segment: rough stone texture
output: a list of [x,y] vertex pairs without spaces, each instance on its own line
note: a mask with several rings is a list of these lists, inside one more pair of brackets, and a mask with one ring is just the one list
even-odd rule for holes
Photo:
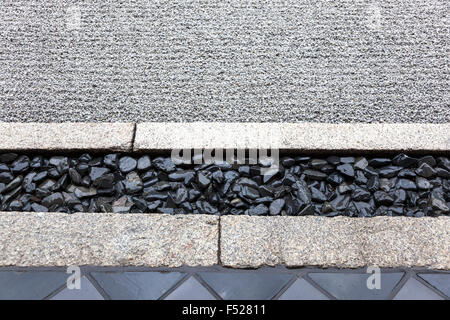
[[2,0],[0,11],[0,60],[2,64],[0,75],[0,120],[5,121],[238,121],[415,122],[450,122],[448,88],[449,60],[448,20],[448,0],[387,0],[249,1],[227,0],[194,1],[180,0],[163,1],[65,0]]
[[186,215],[181,216],[138,214],[92,214],[78,213],[70,215],[61,213],[48,213],[0,212],[0,266],[48,266],[85,265],[108,266],[147,266],[152,267],[161,266],[176,267],[184,265],[191,266],[208,266],[217,264],[218,236],[218,216]]
[[16,151],[27,150],[35,150],[56,151],[60,150],[71,151],[93,150],[104,151],[127,151],[131,150],[134,130],[134,123],[30,123],[0,123],[0,150],[12,150]]
[[167,150],[181,148],[273,148],[308,151],[341,151],[345,150],[358,151],[408,151],[412,150],[435,151],[444,151],[450,149],[450,123],[442,124],[337,124],[319,123],[198,123],[141,123],[137,125],[134,149],[138,151],[159,150]]
[[239,268],[284,264],[290,267],[309,266],[352,268],[374,265],[381,267],[423,267],[439,269],[450,269],[450,217],[428,218],[381,217],[367,218],[355,218],[337,217],[333,218],[315,217],[272,217],[222,216],[221,221],[221,261],[224,266]]

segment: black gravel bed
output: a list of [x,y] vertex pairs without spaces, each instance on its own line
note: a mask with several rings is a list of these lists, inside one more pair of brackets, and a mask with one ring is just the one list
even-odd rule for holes
[[274,216],[278,215],[297,216],[309,215],[362,217],[383,216],[406,216],[415,217],[448,215],[450,211],[450,160],[446,157],[429,155],[417,157],[401,154],[381,157],[327,156],[285,156],[280,159],[278,170],[272,170],[270,174],[261,175],[261,169],[270,166],[266,158],[253,165],[221,163],[175,165],[169,156],[129,155],[124,154],[35,155],[4,153],[0,155],[0,211],[49,212],[88,212],[195,214]]

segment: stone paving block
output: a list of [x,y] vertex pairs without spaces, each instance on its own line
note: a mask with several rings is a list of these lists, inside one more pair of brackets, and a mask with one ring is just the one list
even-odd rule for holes
[[345,150],[358,151],[375,151],[379,150],[406,151],[413,150],[446,151],[450,149],[450,124],[387,124],[383,123],[365,124],[358,123],[344,124],[316,123],[209,123],[202,122],[182,123],[163,123],[152,122],[137,124],[134,150],[138,151],[155,150],[168,150],[180,148],[272,148],[307,151],[341,151]]
[[292,275],[288,274],[272,273],[257,274],[251,273],[229,273],[207,272],[197,273],[215,292],[225,300],[267,300],[272,298],[292,279]]
[[132,123],[30,123],[0,123],[0,150],[27,151],[25,150],[42,151],[80,151],[84,150],[107,151],[130,151],[132,147],[132,143],[135,125]]
[[85,276],[80,279],[80,289],[70,289],[66,288],[51,298],[51,300],[104,300],[103,296],[101,295],[93,285]]
[[420,277],[437,289],[444,294],[449,298],[450,298],[450,273],[445,274],[441,273],[431,274],[423,274],[418,274],[419,278]]
[[367,285],[367,281],[372,274],[346,273],[309,273],[309,277],[321,287],[337,299],[344,300],[384,300],[388,298],[395,286],[400,280],[405,273],[380,273],[380,289],[369,289]]
[[443,300],[443,298],[436,293],[431,290],[414,278],[410,278],[403,286],[393,299],[396,300]]
[[278,300],[329,300],[328,297],[321,292],[305,280],[303,279],[297,279],[279,298]]
[[284,264],[290,267],[311,266],[354,268],[375,265],[382,267],[425,267],[439,269],[450,269],[450,217],[429,218],[386,217],[364,218],[337,217],[333,218],[311,216],[295,217],[261,217],[239,216],[222,216],[221,221],[221,261],[224,266],[239,268]]
[[69,275],[64,272],[57,272],[49,271],[35,272],[37,271],[25,272],[0,271],[0,300],[39,300],[48,296],[57,289],[65,284]]
[[165,300],[216,300],[216,298],[203,286],[193,277],[191,277],[183,283],[166,297]]
[[98,283],[113,300],[115,299],[122,300],[154,300],[160,297],[179,281],[181,280],[184,275],[183,273],[175,272],[166,273],[158,272],[126,272],[122,273],[112,272],[95,272],[91,274]]
[[69,265],[120,266],[163,266],[176,267],[184,265],[193,266],[201,265],[206,266],[218,264],[218,217],[210,215],[188,215],[138,214],[77,213],[73,214],[50,213],[0,212],[0,266],[65,266]]

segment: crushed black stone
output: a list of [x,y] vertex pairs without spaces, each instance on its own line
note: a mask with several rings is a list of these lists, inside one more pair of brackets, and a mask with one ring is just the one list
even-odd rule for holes
[[5,153],[0,155],[0,202],[2,211],[67,212],[162,213],[176,214],[255,215],[308,215],[364,217],[379,216],[408,216],[415,217],[448,215],[450,211],[450,160],[445,157],[426,156],[417,158],[402,154],[392,157],[341,157],[333,155],[328,157],[316,157],[302,156],[281,158],[278,173],[270,175],[261,175],[261,168],[268,163],[261,162],[256,165],[232,165],[228,163],[193,165],[175,165],[169,157],[141,155],[137,156],[110,154],[103,156],[84,154],[80,156],[31,156]]

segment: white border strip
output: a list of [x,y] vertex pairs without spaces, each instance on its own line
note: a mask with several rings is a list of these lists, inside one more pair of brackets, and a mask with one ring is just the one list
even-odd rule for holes
[[134,151],[167,150],[185,148],[201,148],[205,149],[222,148],[248,149],[257,148],[271,148],[310,151],[407,151],[413,150],[426,151],[445,151],[450,150],[450,123],[442,124],[419,124],[413,123],[403,124],[339,124],[317,123],[208,123],[199,122],[195,123],[143,123],[137,124]]

